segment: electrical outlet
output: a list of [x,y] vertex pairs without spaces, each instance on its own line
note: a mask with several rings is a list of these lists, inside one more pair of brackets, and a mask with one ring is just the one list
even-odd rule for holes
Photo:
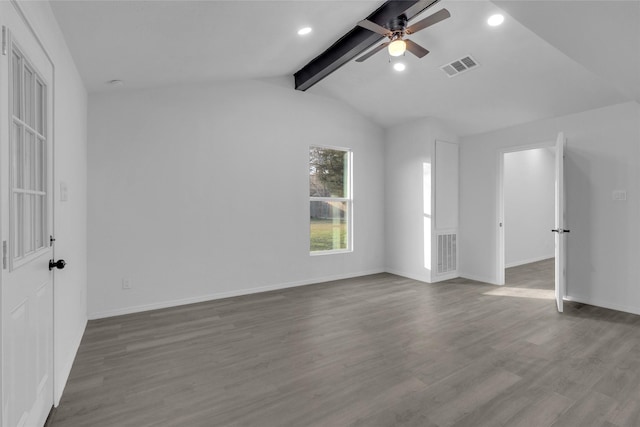
[[127,278],[123,278],[122,281],[122,289],[124,290],[128,290],[132,288],[131,281],[131,280]]

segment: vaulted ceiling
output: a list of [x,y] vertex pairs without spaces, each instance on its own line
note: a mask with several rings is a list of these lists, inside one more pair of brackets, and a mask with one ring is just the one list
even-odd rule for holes
[[[461,136],[632,100],[640,101],[640,1],[527,1],[443,0],[413,21],[446,7],[451,13],[451,18],[410,36],[432,52],[421,60],[409,55],[399,58],[408,66],[404,72],[397,72],[391,67],[389,55],[382,51],[363,63],[350,62],[315,85],[307,92],[340,99],[384,127],[423,117],[439,118]],[[221,1],[78,1],[52,0],[52,7],[89,92],[136,89],[186,83],[290,76],[334,42],[384,2],[371,0]],[[439,67],[470,53],[481,66],[450,79]],[[485,20],[494,13],[503,13],[507,19],[501,27],[489,27]],[[105,82],[115,79],[124,80],[125,86],[116,90]],[[305,37],[297,36],[296,30],[309,25],[314,31]]]

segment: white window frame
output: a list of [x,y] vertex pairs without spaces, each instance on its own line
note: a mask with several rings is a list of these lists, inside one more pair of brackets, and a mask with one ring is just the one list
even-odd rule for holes
[[[48,152],[49,138],[47,126],[48,122],[48,83],[36,67],[31,63],[18,44],[12,40],[9,62],[9,122],[10,126],[9,135],[9,214],[10,232],[8,254],[10,272],[37,258],[50,247],[47,238],[49,234],[48,225],[49,206],[47,193],[48,185]],[[40,172],[41,190],[23,188],[19,188],[15,182],[14,159],[15,151],[14,128],[16,124],[20,127],[21,133],[23,162],[26,155],[25,144],[27,132],[31,132],[34,136],[34,150],[38,144],[42,144],[41,159],[42,163]],[[16,257],[16,245],[23,245],[24,241],[18,243],[19,236],[15,234],[16,214],[16,204],[14,199],[17,194],[25,196],[33,196],[33,214],[29,220],[31,221],[33,250],[26,252],[23,248]],[[33,126],[27,122],[26,104],[24,94],[24,71],[26,66],[33,75],[33,84],[30,90],[33,105]],[[20,92],[20,118],[14,110],[14,62],[14,52],[20,57]],[[37,205],[35,201],[38,196],[42,198],[41,207],[42,211],[40,228],[42,233],[42,245],[37,248],[36,223],[37,216],[35,210]],[[38,116],[35,109],[38,83],[43,87],[41,111]],[[35,159],[30,171],[32,184],[37,176]],[[38,131],[38,117],[41,122],[42,132]]]
[[319,256],[328,255],[349,253],[353,252],[353,152],[350,148],[334,146],[313,144],[309,146],[308,153],[313,148],[326,149],[346,152],[347,156],[346,166],[347,170],[347,182],[345,186],[346,193],[346,197],[317,197],[309,196],[309,201],[308,205],[309,211],[309,220],[311,221],[310,214],[311,206],[311,202],[315,201],[324,202],[345,202],[347,207],[347,213],[346,217],[347,223],[347,247],[344,249],[319,250],[311,251],[311,239],[310,230],[311,224],[309,221],[309,242],[308,247],[310,256]]

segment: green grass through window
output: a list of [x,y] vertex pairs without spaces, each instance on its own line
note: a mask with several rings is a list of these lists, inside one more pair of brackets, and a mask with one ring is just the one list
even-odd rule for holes
[[[347,249],[347,222],[343,220],[336,223],[330,219],[324,220],[311,218],[310,227],[310,251],[318,251]],[[334,247],[334,239],[339,241]]]

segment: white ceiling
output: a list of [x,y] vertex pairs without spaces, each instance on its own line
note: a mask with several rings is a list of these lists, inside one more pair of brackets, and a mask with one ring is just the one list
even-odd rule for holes
[[[355,1],[278,1],[262,0],[254,1],[232,0],[223,1],[149,0],[135,1],[51,0],[52,7],[89,93],[112,89],[105,83],[116,78],[125,81],[127,88],[153,87],[188,82],[259,78],[291,75],[329,46],[339,37],[352,28],[359,18],[366,16],[381,3],[375,0]],[[297,29],[310,25],[315,29],[311,35],[304,37],[297,36]]]
[[496,4],[539,36],[568,56],[604,78],[623,93],[633,94],[636,100],[640,102],[640,1],[632,0],[614,1],[610,0],[602,1],[494,1]]
[[[432,52],[421,60],[407,54],[405,73],[393,71],[384,50],[363,63],[350,62],[307,91],[342,100],[381,125],[390,126],[421,117],[434,117],[443,121],[461,136],[632,100],[640,101],[640,1],[483,1],[443,0],[416,20],[445,7],[451,12],[451,18],[410,37]],[[290,76],[384,2],[375,0],[203,1],[77,1],[53,0],[52,6],[89,92],[115,90],[105,83],[113,79],[125,80],[124,90],[193,82]],[[470,53],[482,66],[453,78],[447,77],[438,67]],[[503,10],[509,14],[502,27],[492,28],[486,25],[487,16]],[[313,33],[305,37],[296,36],[297,29],[306,25],[314,27]]]

